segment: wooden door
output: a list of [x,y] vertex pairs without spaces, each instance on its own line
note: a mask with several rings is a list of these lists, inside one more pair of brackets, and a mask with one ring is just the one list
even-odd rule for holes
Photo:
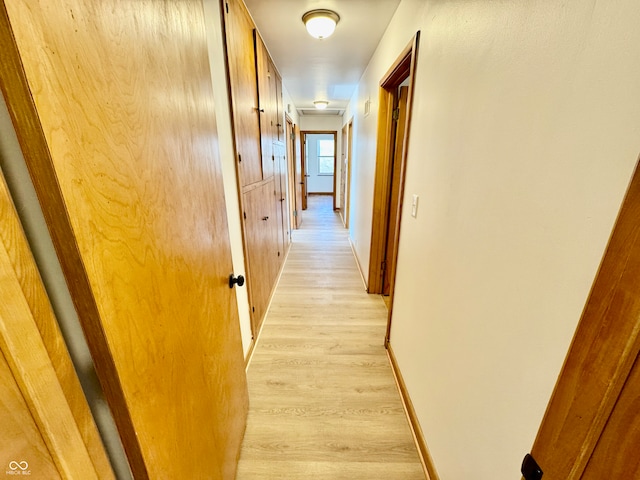
[[301,150],[300,131],[298,125],[293,125],[293,136],[291,140],[293,142],[292,149],[294,153],[294,167],[295,189],[295,195],[296,213],[295,217],[296,223],[296,228],[300,229],[303,219],[302,212],[306,207],[306,200],[303,164]]
[[301,181],[300,183],[302,192],[302,209],[305,210],[307,209],[308,197],[308,179],[309,175],[307,173],[307,159],[308,155],[307,148],[306,134],[302,132],[302,146],[301,169]]
[[3,35],[3,55],[11,54],[25,68],[2,68],[2,85],[42,208],[103,387],[136,479],[180,478],[186,474],[194,478],[233,479],[245,425],[248,401],[235,295],[226,283],[232,270],[213,97],[201,1],[124,3],[113,0],[53,0],[37,3],[27,0],[6,0],[6,6],[15,45]]
[[242,187],[263,180],[258,95],[256,87],[256,72],[253,22],[241,0],[225,0],[225,12],[224,17],[227,58],[231,92],[231,104],[237,159],[239,182]]
[[396,112],[394,116],[395,130],[393,143],[394,147],[391,169],[388,205],[388,218],[386,230],[385,265],[383,272],[383,295],[389,295],[391,288],[391,283],[396,264],[397,246],[400,216],[400,206],[401,202],[400,195],[401,172],[406,126],[408,87],[404,86],[399,89]]
[[640,221],[640,172],[636,169],[621,209],[566,359],[531,452],[544,473],[544,478],[569,480],[586,479],[599,479],[624,480],[640,478],[640,466],[638,452],[640,448],[640,372],[638,366],[640,347]]
[[287,249],[289,232],[288,231],[286,194],[286,161],[284,144],[278,143],[274,143],[273,147],[274,151],[275,165],[275,177],[274,181],[275,191],[275,206],[277,222],[278,236],[278,254],[283,259]]
[[[3,176],[0,171],[0,393],[0,467],[10,475],[29,475],[33,478],[78,478],[112,480],[114,476],[53,311]],[[0,19],[2,33],[6,33],[5,25]]]
[[352,149],[353,127],[353,121],[350,121],[348,125],[347,146],[346,178],[345,197],[345,227],[349,229],[350,207],[350,193],[351,177],[352,165],[351,161],[352,157]]
[[344,125],[342,131],[342,139],[341,158],[340,181],[340,198],[339,207],[344,224],[346,225],[346,204],[345,200],[346,196],[346,186],[347,164],[347,139],[348,125]]
[[272,78],[270,58],[265,46],[258,32],[254,28],[255,52],[257,79],[258,100],[259,102],[258,115],[260,127],[260,137],[261,143],[263,180],[274,175],[274,161],[273,142],[275,138],[275,104],[274,100],[275,90],[275,78]]
[[245,236],[247,250],[249,279],[248,284],[251,295],[253,327],[255,332],[259,331],[264,317],[275,281],[279,271],[279,257],[277,249],[278,244],[274,195],[275,188],[273,180],[243,193]]

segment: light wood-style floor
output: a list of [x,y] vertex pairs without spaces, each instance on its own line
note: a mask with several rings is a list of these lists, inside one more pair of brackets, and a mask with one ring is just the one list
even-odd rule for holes
[[297,479],[358,480],[425,480],[422,468],[383,344],[386,325],[387,310],[380,296],[366,293],[340,217],[332,211],[331,196],[310,196],[308,209],[304,213],[302,229],[294,231],[293,243],[248,371],[250,406],[248,423],[236,480]]

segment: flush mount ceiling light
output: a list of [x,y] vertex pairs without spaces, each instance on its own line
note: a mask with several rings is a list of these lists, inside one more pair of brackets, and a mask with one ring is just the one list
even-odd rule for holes
[[333,33],[340,18],[336,12],[324,9],[317,9],[305,13],[302,17],[302,21],[303,21],[309,34],[314,37],[320,39],[327,38]]
[[320,101],[314,101],[315,108],[321,110],[322,110],[326,109],[329,103],[328,101],[318,100]]

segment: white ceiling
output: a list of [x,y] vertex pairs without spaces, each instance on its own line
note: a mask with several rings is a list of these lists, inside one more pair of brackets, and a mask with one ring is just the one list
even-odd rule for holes
[[[244,0],[283,79],[284,84],[298,110],[313,109],[314,100],[329,100],[328,113],[345,109],[370,59],[397,7],[401,0]],[[301,19],[305,12],[319,8],[332,10],[339,14],[340,20],[334,34],[327,39],[319,40],[308,35]]]

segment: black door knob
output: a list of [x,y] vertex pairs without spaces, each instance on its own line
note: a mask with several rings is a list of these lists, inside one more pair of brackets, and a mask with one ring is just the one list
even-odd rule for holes
[[230,273],[228,285],[229,283],[229,288],[233,288],[236,283],[240,288],[244,285],[245,281],[245,280],[244,276],[240,275],[239,274],[236,278],[234,275],[235,274],[231,274]]

